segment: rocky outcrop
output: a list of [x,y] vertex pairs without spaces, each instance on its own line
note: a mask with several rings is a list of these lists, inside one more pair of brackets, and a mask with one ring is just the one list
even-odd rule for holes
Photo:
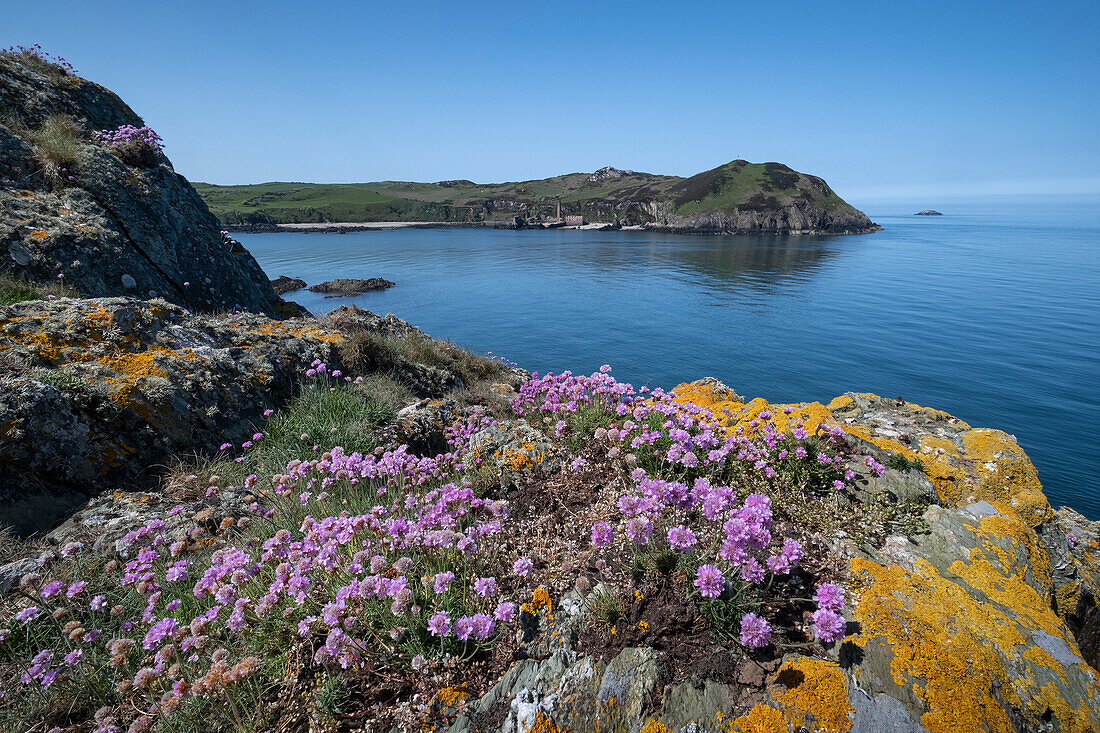
[[270,281],[272,287],[276,294],[281,296],[287,293],[296,291],[305,288],[307,284],[305,281],[298,278],[292,278],[281,274],[278,278]]
[[869,504],[883,500],[929,503],[920,530],[870,545],[842,536],[834,538],[838,555],[847,559],[847,638],[817,651],[788,653],[777,668],[761,670],[744,652],[731,653],[737,681],[716,682],[702,673],[688,681],[669,683],[661,675],[661,649],[629,646],[611,660],[578,652],[576,642],[592,597],[571,590],[554,605],[547,595],[526,604],[522,657],[486,695],[470,704],[455,720],[450,733],[533,731],[584,733],[614,729],[653,733],[781,731],[911,732],[1000,731],[1100,731],[1100,676],[1097,672],[1097,581],[1100,576],[1100,523],[1089,522],[1071,510],[1052,511],[1044,497],[1033,466],[1011,436],[996,430],[977,429],[941,411],[867,394],[848,393],[826,404],[772,405],[761,399],[746,401],[716,380],[702,380],[675,388],[677,399],[712,411],[729,431],[746,430],[767,411],[782,432],[799,423],[812,434],[819,426],[842,426],[854,448],[893,465],[921,466],[866,476],[856,498]]
[[797,200],[785,206],[737,207],[731,211],[720,209],[705,211],[688,215],[670,215],[663,224],[652,224],[646,228],[686,233],[765,234],[859,234],[880,230],[863,212],[853,209],[849,212],[827,212],[817,208],[809,201]]
[[0,522],[26,532],[56,521],[88,497],[106,490],[142,488],[153,483],[156,466],[175,453],[216,450],[221,443],[246,440],[265,412],[291,397],[298,390],[300,373],[316,358],[338,365],[336,348],[343,336],[314,320],[275,321],[264,316],[244,314],[228,318],[194,315],[164,300],[111,299],[31,301],[0,309]]
[[937,211],[928,209],[930,210],[925,210],[918,212],[913,215],[922,216],[942,216],[943,214]]
[[[62,275],[66,284],[87,296],[128,296],[163,299],[190,309],[207,312],[243,309],[273,315],[288,314],[254,258],[239,244],[223,233],[201,198],[162,153],[153,150],[149,164],[129,165],[105,145],[96,143],[91,133],[125,125],[142,126],[142,119],[109,90],[73,75],[44,77],[11,54],[0,54],[0,141],[0,270],[39,282],[52,282]],[[60,114],[79,124],[73,153],[64,175],[47,175],[42,155],[34,149],[34,132]]]
[[348,297],[360,295],[369,291],[386,289],[395,286],[393,282],[380,278],[361,279],[339,278],[309,287],[309,292],[332,294],[325,297]]

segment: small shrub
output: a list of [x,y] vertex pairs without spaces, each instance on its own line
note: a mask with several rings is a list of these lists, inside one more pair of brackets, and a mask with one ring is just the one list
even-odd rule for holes
[[919,460],[910,460],[900,454],[895,454],[888,458],[885,465],[889,468],[903,472],[907,472],[911,470],[916,470],[922,473],[926,473],[926,469],[924,463]]

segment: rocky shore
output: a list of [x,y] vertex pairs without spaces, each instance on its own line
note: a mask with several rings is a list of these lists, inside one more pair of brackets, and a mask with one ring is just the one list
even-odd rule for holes
[[[145,131],[112,127],[141,121],[110,93],[38,58],[0,54],[0,99],[21,109],[25,127],[0,127],[0,243],[6,246],[0,304],[0,729],[49,733],[276,730],[492,733],[1028,732],[1084,733],[1100,729],[1100,524],[1048,503],[1035,468],[1014,437],[920,405],[853,391],[825,402],[774,403],[743,397],[713,377],[652,391],[616,380],[609,365],[590,375],[535,374],[432,337],[394,316],[343,307],[323,318],[290,312],[246,251],[221,232]],[[79,185],[41,172],[42,130],[49,123],[71,137]],[[783,226],[848,226],[794,207]],[[49,118],[82,113],[89,130]],[[101,143],[122,136],[136,149]]]

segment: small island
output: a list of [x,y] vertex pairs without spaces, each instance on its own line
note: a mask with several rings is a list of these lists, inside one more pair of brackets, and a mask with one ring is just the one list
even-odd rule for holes
[[303,279],[289,277],[281,274],[278,278],[270,281],[273,289],[277,295],[282,295],[302,289],[306,287],[307,283]]
[[935,210],[928,209],[915,213],[914,215],[919,216],[944,216],[941,212]]
[[327,293],[326,298],[357,296],[369,291],[386,289],[395,286],[394,282],[381,278],[375,277],[368,279],[339,278],[309,287],[309,292],[320,293]]

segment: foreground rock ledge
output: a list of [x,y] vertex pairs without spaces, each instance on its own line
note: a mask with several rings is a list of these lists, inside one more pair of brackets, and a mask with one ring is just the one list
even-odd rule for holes
[[[735,688],[704,679],[665,687],[659,710],[646,705],[659,685],[655,649],[627,648],[609,662],[577,654],[573,646],[583,600],[568,594],[540,623],[541,636],[531,643],[532,658],[517,663],[488,694],[472,703],[450,728],[451,733],[495,732],[584,733],[609,730],[673,733],[785,731],[917,732],[994,731],[1100,731],[1100,693],[1097,597],[1100,592],[1100,523],[1090,523],[1067,508],[1053,513],[1043,494],[1034,468],[1013,437],[997,430],[976,429],[944,412],[867,394],[847,393],[828,404],[798,403],[787,418],[782,407],[758,399],[746,402],[712,378],[676,388],[677,398],[726,415],[726,426],[746,425],[767,409],[780,426],[802,420],[809,429],[823,423],[840,424],[860,448],[883,459],[896,453],[926,463],[927,479],[892,470],[866,482],[866,492],[904,496],[924,481],[935,502],[926,512],[927,534],[889,538],[881,550],[869,551],[840,543],[850,558],[849,635],[822,659],[791,653],[767,679],[764,700],[744,710]],[[1065,538],[1070,531],[1079,538],[1072,548]]]

